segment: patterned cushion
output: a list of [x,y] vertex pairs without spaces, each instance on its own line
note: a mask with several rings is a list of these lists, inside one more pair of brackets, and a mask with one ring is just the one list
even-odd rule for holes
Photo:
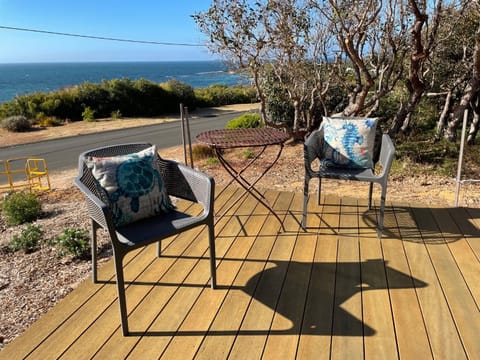
[[173,207],[165,188],[155,160],[156,148],[153,146],[140,152],[131,154],[111,157],[91,157],[86,164],[92,169],[92,173],[101,189],[107,195],[115,226],[122,226],[144,218],[170,211]]
[[372,161],[375,139],[376,129],[378,118],[358,118],[336,117],[324,117],[323,122],[324,132],[323,163],[328,166],[355,168],[373,168],[373,161]]

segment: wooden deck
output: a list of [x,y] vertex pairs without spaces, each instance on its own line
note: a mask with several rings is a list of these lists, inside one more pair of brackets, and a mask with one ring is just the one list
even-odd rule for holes
[[[326,197],[320,207],[311,198],[307,233],[300,229],[302,194],[269,191],[266,196],[283,219],[286,231],[279,233],[279,222],[249,196],[216,224],[218,290],[209,289],[208,241],[205,229],[193,230],[163,243],[163,256],[156,259],[154,245],[129,256],[126,263],[127,299],[131,337],[122,337],[112,261],[99,270],[100,284],[94,284],[88,279],[0,353],[0,358],[64,359],[191,359],[256,359],[260,358],[277,359],[377,359],[480,359],[480,209],[450,208],[432,208],[394,204],[387,207],[384,236],[380,241],[376,236],[374,211],[368,212],[364,201]],[[234,190],[223,193],[216,202],[216,208],[220,210]]]

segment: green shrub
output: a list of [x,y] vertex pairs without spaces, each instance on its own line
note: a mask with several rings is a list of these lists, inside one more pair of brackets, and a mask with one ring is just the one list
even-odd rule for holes
[[119,119],[123,116],[122,115],[120,110],[116,110],[111,112],[111,118],[114,119]]
[[457,144],[448,141],[444,139],[436,142],[432,142],[429,133],[420,133],[412,135],[405,139],[397,138],[395,155],[398,167],[396,172],[401,174],[407,172],[408,174],[412,173],[421,174],[438,174],[451,177],[455,175],[456,168],[458,163],[458,148]]
[[253,103],[258,101],[255,88],[252,86],[235,86],[231,87],[221,84],[218,84],[203,88],[194,89],[197,106],[204,107],[221,106],[230,104]]
[[176,80],[171,80],[161,84],[145,79],[132,80],[127,78],[106,80],[99,83],[91,83],[87,82],[67,88],[47,93],[39,92],[17,96],[12,100],[0,104],[0,119],[16,115],[22,115],[29,119],[41,120],[43,116],[76,121],[84,120],[91,121],[95,118],[103,118],[111,116],[112,112],[119,111],[122,117],[145,117],[156,116],[179,111],[179,104],[182,103],[191,110],[199,106],[218,106],[230,104],[251,103],[258,101],[255,88],[251,86],[238,86],[214,85],[206,88],[194,89],[189,85]]
[[220,163],[220,162],[217,157],[211,157],[206,160],[206,164],[209,165],[213,166],[221,164]]
[[6,131],[15,132],[25,132],[31,130],[31,122],[24,116],[20,115],[16,115],[14,116],[10,116],[2,120],[0,124],[2,128],[8,130]]
[[166,111],[178,111],[178,107],[180,103],[192,110],[194,109],[196,104],[195,93],[193,87],[185,83],[183,83],[175,79],[173,79],[159,85],[168,93],[169,101],[168,108],[166,108]]
[[39,244],[44,231],[42,229],[40,225],[27,224],[26,228],[23,229],[19,235],[14,235],[12,242],[8,246],[10,250],[17,251],[22,250],[26,253],[30,253],[35,251],[39,248]]
[[96,121],[95,120],[95,110],[94,110],[88,106],[87,106],[82,113],[82,115],[83,121],[90,122]]
[[17,225],[35,220],[38,218],[41,212],[41,205],[35,194],[24,192],[13,192],[8,195],[2,204],[2,215],[8,225]]
[[54,239],[54,244],[58,245],[59,249],[59,253],[61,256],[68,255],[72,255],[76,258],[85,259],[89,257],[90,251],[89,233],[86,229],[76,228],[66,228],[59,236]]
[[260,114],[256,113],[245,113],[240,116],[229,121],[226,126],[227,129],[246,128],[256,128],[261,127],[262,123]]
[[45,116],[47,117],[42,117],[42,118],[38,120],[38,125],[42,127],[54,127],[63,125],[63,121],[51,116]]
[[242,157],[245,159],[252,159],[256,156],[255,152],[250,149],[249,149],[242,151]]

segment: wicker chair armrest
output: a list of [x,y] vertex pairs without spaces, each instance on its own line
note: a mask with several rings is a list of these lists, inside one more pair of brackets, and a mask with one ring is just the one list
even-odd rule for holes
[[382,177],[388,174],[392,165],[394,157],[395,152],[395,148],[391,139],[388,134],[383,134],[382,139],[382,143],[380,152],[379,161],[382,167],[382,170],[378,177]]
[[160,159],[162,175],[166,183],[167,191],[169,195],[184,199],[201,204],[204,208],[204,213],[213,215],[214,193],[215,183],[213,178],[209,175],[171,160]]
[[311,165],[314,161],[318,159],[320,160],[322,155],[323,143],[323,127],[311,133],[305,141],[304,146],[304,156],[305,170],[310,174],[315,174],[318,172],[312,169]]
[[114,232],[114,227],[113,222],[108,205],[106,204],[100,199],[82,182],[80,178],[76,178],[74,181],[75,184],[79,189],[86,197],[89,216],[98,224],[109,231]]

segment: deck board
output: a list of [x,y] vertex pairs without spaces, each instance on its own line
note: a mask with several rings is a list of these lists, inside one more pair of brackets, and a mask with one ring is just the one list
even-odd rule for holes
[[[225,284],[223,289],[216,291],[203,291],[201,295],[186,318],[184,320],[178,331],[181,333],[192,333],[192,335],[184,337],[180,336],[175,336],[170,343],[166,351],[162,354],[162,358],[169,359],[176,359],[181,358],[185,359],[192,358],[195,354],[202,341],[204,336],[226,296],[228,291],[228,284],[233,282],[241,266],[241,261],[226,263],[222,262],[218,268],[219,275],[219,285]],[[225,258],[242,259],[247,255],[254,238],[236,237],[234,242],[225,256]],[[258,231],[263,222],[257,217],[253,217],[248,219],[247,223],[242,226],[235,221],[233,223],[238,226],[237,236],[239,236],[243,228],[246,233],[254,233]],[[251,208],[244,206],[240,208],[247,213],[252,213],[255,204],[251,201]],[[230,230],[228,234],[236,232]]]
[[[398,358],[398,354],[397,345],[395,339],[395,331],[392,313],[391,299],[388,292],[383,289],[388,289],[387,264],[384,260],[384,255],[382,245],[382,241],[378,241],[377,232],[374,228],[370,227],[361,212],[374,213],[374,210],[368,211],[367,201],[358,201],[359,223],[360,251],[362,286],[363,316],[364,326],[375,330],[375,336],[364,336],[365,354],[365,358],[372,359],[394,359]],[[389,213],[388,207],[386,212]]]
[[[265,345],[263,356],[268,359],[273,359],[278,357],[278,349],[281,348],[283,356],[287,358],[294,358],[297,350],[298,336],[302,325],[302,321],[306,297],[309,283],[312,264],[315,251],[316,237],[309,234],[304,235],[299,233],[297,227],[294,234],[289,234],[283,238],[283,241],[290,241],[295,244],[288,265],[287,275],[284,280],[267,341]],[[297,196],[292,206],[299,207],[304,198]]]
[[[398,213],[393,206],[391,207],[399,227],[391,228],[391,236],[382,239],[382,246],[393,318],[395,329],[396,339],[399,358],[409,358],[428,359],[432,357],[429,340],[427,334],[421,309],[417,294],[417,288],[425,286],[425,283],[419,279],[413,278],[411,273],[410,260],[407,256],[406,247],[405,243],[412,244],[419,244],[418,234],[413,231],[414,223],[410,213],[401,209]],[[404,241],[398,241],[405,235]]]
[[[430,210],[431,218],[437,224],[437,228],[441,236],[443,236],[446,246],[426,245],[439,280],[443,292],[462,343],[469,357],[472,358],[480,354],[480,341],[477,340],[480,333],[480,316],[471,316],[478,313],[478,308],[465,280],[465,276],[466,268],[462,271],[459,267],[464,255],[468,261],[469,252],[456,253],[459,260],[455,259],[452,251],[456,246],[446,241],[453,236],[458,237],[458,232],[453,224],[444,216],[445,210],[435,208]],[[470,269],[475,273],[478,279],[480,269],[477,265],[476,270]],[[464,240],[460,237],[455,243],[461,244]],[[473,268],[476,263],[471,263]]]
[[322,235],[312,233],[317,236],[317,245],[315,251],[310,283],[305,308],[301,333],[297,353],[299,359],[329,359],[331,351],[331,339],[335,292],[335,281],[338,240],[337,236],[338,230],[338,217],[336,213],[340,199],[328,197],[323,197],[322,206],[316,211],[320,216],[309,216],[307,225],[312,229],[318,224],[319,231]]
[[[227,357],[236,338],[238,330],[242,322],[251,300],[251,297],[246,294],[254,293],[258,281],[249,281],[257,274],[263,272],[265,265],[265,261],[268,257],[275,241],[275,236],[261,236],[261,230],[266,224],[267,219],[272,220],[271,217],[264,216],[254,216],[251,222],[248,222],[245,226],[247,234],[258,234],[258,236],[247,236],[245,240],[252,241],[250,250],[246,256],[245,261],[238,259],[226,260],[232,262],[240,262],[241,266],[229,289],[228,293],[219,309],[216,317],[213,322],[197,352],[197,357],[201,359],[221,359]],[[243,286],[243,291],[238,289]],[[274,221],[271,225],[275,225]]]
[[361,279],[359,255],[358,222],[356,202],[351,199],[342,199],[341,204],[338,243],[337,263],[333,327],[332,331],[333,333],[331,355],[332,358],[344,359],[346,358],[355,359],[363,359],[364,350],[363,345],[362,301],[361,290]]
[[[131,336],[122,337],[113,265],[110,260],[98,270],[101,283],[93,284],[89,278],[0,353],[0,359],[76,359],[109,358],[216,359],[283,358],[287,359],[360,358],[372,359],[433,358],[475,359],[480,352],[478,337],[480,330],[480,210],[464,208],[434,208],[409,204],[387,204],[383,239],[377,239],[376,220],[378,204],[368,212],[365,199],[338,198],[323,194],[321,205],[312,199],[308,206],[307,230],[303,231],[300,226],[303,195],[298,193],[266,191],[265,195],[282,219],[286,230],[282,233],[279,221],[251,196],[244,197],[216,223],[217,270],[218,290],[211,290],[209,284],[208,235],[202,226],[162,242],[162,256],[157,258],[155,245],[128,254],[125,263],[127,303]],[[219,211],[239,195],[236,188],[224,192],[215,202]]]
[[420,235],[424,242],[423,246],[418,246],[411,243],[406,243],[407,252],[407,256],[411,259],[410,264],[413,276],[423,281],[428,285],[417,289],[419,299],[433,354],[434,358],[454,358],[458,359],[465,358],[461,341],[454,322],[439,279],[435,267],[435,261],[441,260],[434,254],[439,248],[443,255],[447,256],[448,249],[443,244],[442,234],[437,230],[435,221],[431,216],[429,209],[424,207],[412,207],[411,211],[416,220]]
[[[294,243],[291,239],[291,235],[285,235],[275,236],[275,240],[271,251],[268,257],[259,261],[264,261],[264,267],[262,271],[249,280],[249,282],[254,281],[256,285],[251,294],[254,297],[251,300],[240,325],[238,333],[229,355],[233,359],[237,358],[240,359],[257,358],[261,357],[274,315],[277,302],[283,280],[286,273],[286,264],[289,260]],[[273,234],[278,234],[280,230],[279,224],[271,218],[260,231],[256,241],[263,241],[264,237],[269,237]],[[284,225],[287,230],[296,225],[296,220],[291,216],[285,218]],[[283,209],[288,208],[294,196],[288,196],[283,203],[279,203],[277,209]],[[247,354],[244,349],[248,349]],[[288,198],[288,205],[286,201]]]

